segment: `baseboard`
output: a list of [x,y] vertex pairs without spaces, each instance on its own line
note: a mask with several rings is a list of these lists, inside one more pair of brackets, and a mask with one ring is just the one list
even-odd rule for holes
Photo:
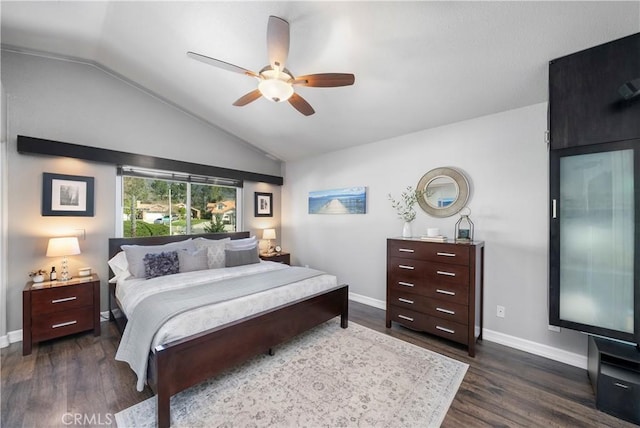
[[[587,356],[566,351],[546,345],[487,329],[483,329],[482,336],[484,340],[492,342],[520,350],[583,369],[587,370]],[[349,293],[349,299],[364,304],[381,309],[386,310],[386,302],[357,294],[353,293]]]
[[583,369],[587,370],[587,356],[567,351],[524,339],[487,329],[483,329],[483,340],[485,340],[503,345],[520,350]]
[[21,342],[23,337],[22,330],[20,330],[22,329],[10,332],[6,335],[0,337],[0,348],[3,348],[8,346],[12,343]]
[[350,300],[380,309],[386,310],[386,302],[376,299],[350,292],[349,293],[349,300]]

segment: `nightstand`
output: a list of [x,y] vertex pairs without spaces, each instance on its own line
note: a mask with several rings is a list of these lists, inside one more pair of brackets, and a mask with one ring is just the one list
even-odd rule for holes
[[100,281],[98,275],[94,274],[86,277],[75,277],[68,281],[51,281],[39,283],[28,282],[23,291],[23,355],[29,355],[32,350],[32,345],[35,343],[84,331],[93,330],[95,336],[100,336]]
[[263,254],[258,255],[263,260],[267,261],[271,261],[285,264],[290,265],[290,253],[282,252],[279,253]]

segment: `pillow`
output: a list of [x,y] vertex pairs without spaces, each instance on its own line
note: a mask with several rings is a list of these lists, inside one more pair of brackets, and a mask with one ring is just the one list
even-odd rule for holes
[[202,238],[197,238],[194,242],[197,248],[206,249],[207,255],[207,264],[209,269],[216,269],[225,267],[225,256],[224,252],[225,248],[225,244],[229,242],[231,238],[226,238],[219,240],[213,240]]
[[171,252],[153,253],[149,253],[144,256],[143,261],[145,272],[146,279],[167,275],[179,273],[179,260],[177,251],[169,251]]
[[196,247],[191,238],[183,241],[169,243],[162,245],[149,246],[133,245],[123,245],[122,248],[124,251],[129,265],[128,269],[132,276],[139,278],[146,278],[145,268],[143,260],[146,254],[156,254],[169,251],[177,251],[181,249],[186,249],[190,251],[196,251]]
[[260,262],[256,245],[253,249],[233,250],[225,250],[225,267],[231,267],[252,264]]
[[178,251],[179,268],[179,272],[188,272],[208,269],[207,248],[203,248],[194,252],[184,249]]
[[108,264],[115,276],[108,281],[110,283],[116,283],[120,279],[125,279],[132,275],[130,273],[128,270],[128,263],[124,251],[120,251],[113,257],[108,261]]
[[243,250],[250,249],[257,245],[257,241],[255,236],[248,238],[240,239],[236,240],[232,240],[226,243],[225,249],[230,250]]

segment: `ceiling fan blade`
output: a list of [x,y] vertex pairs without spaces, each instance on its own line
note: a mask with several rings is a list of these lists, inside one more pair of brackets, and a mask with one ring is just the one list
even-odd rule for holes
[[354,74],[342,73],[322,73],[320,74],[315,74],[300,76],[294,79],[292,83],[305,86],[316,87],[331,87],[348,86],[354,84],[355,78]]
[[244,106],[254,101],[262,96],[261,92],[257,89],[248,93],[241,97],[232,104],[235,106]]
[[298,95],[299,94],[294,93],[288,100],[291,105],[297,110],[305,116],[309,116],[315,113],[314,109],[311,106],[305,99]]
[[254,72],[232,64],[216,59],[192,52],[187,52],[187,56],[194,59],[226,70],[243,74],[253,77],[259,78],[258,74]]
[[268,21],[267,36],[267,46],[269,62],[273,69],[283,70],[288,56],[290,41],[289,23],[283,19],[275,16],[270,16]]

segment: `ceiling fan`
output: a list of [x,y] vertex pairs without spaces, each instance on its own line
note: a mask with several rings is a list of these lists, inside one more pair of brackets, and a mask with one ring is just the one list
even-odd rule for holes
[[263,68],[257,73],[229,63],[190,51],[186,54],[194,59],[223,69],[247,75],[255,78],[259,81],[258,88],[244,95],[234,102],[233,106],[244,106],[254,101],[262,96],[274,102],[281,102],[288,101],[296,109],[305,116],[313,115],[315,111],[307,101],[295,92],[293,87],[297,85],[313,87],[335,87],[352,85],[355,80],[354,74],[340,73],[330,73],[312,74],[295,77],[285,66],[288,57],[290,36],[289,29],[289,23],[284,19],[274,16],[270,16],[268,21],[267,34],[267,45],[269,64]]

